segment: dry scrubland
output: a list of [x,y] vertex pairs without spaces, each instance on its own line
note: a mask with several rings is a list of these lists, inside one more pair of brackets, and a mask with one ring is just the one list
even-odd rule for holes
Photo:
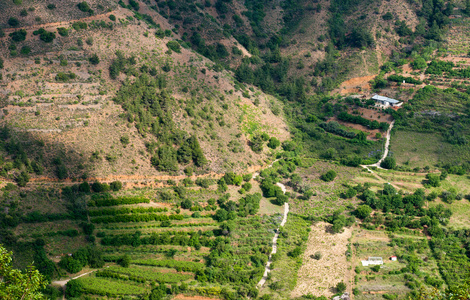
[[[298,272],[297,277],[297,284],[291,295],[293,297],[297,297],[309,294],[316,296],[324,295],[330,297],[335,294],[334,288],[338,282],[349,282],[350,264],[347,260],[345,254],[348,249],[349,237],[350,239],[352,230],[348,228],[339,234],[333,234],[329,232],[330,224],[321,222],[312,226],[307,244],[307,248],[303,255],[303,263]],[[319,260],[313,258],[316,252],[320,252],[322,256]],[[348,285],[349,292],[351,292],[350,286]]]
[[[120,50],[127,56],[134,55],[137,59],[137,67],[144,65],[157,68],[160,75],[166,77],[167,87],[177,102],[173,115],[174,120],[179,128],[197,136],[209,164],[204,171],[245,170],[250,166],[261,165],[268,151],[260,155],[251,151],[247,142],[254,133],[265,132],[283,141],[289,137],[282,115],[274,115],[272,111],[279,111],[280,105],[275,98],[264,94],[258,90],[248,91],[249,99],[234,87],[234,81],[227,71],[216,72],[211,68],[213,63],[199,55],[184,49],[181,53],[165,54],[168,49],[166,43],[173,38],[156,39],[154,35],[155,29],[148,29],[146,23],[133,19],[130,11],[113,6],[113,11],[91,17],[93,22],[104,21],[109,24],[109,15],[114,14],[117,18],[112,31],[105,29],[70,30],[67,37],[59,37],[51,44],[45,44],[29,33],[25,43],[33,50],[28,57],[19,56],[5,60],[2,85],[4,94],[9,95],[5,104],[2,123],[21,133],[26,133],[33,139],[44,141],[47,155],[57,155],[54,149],[59,149],[71,158],[69,168],[71,177],[78,177],[84,170],[80,166],[92,158],[93,166],[85,170],[89,177],[107,177],[115,175],[159,175],[150,164],[150,156],[145,149],[145,143],[153,139],[140,135],[132,124],[122,117],[124,110],[112,101],[124,77],[117,81],[109,79],[108,66],[115,57],[114,52]],[[195,117],[190,118],[184,108],[190,98],[200,98]],[[154,17],[164,30],[172,27],[166,20],[142,4],[142,11]],[[74,72],[78,77],[64,84],[53,79],[60,72]],[[208,122],[199,116],[209,109],[213,117],[225,122]],[[96,66],[89,63],[87,58],[96,53],[101,61]],[[8,46],[4,42],[0,52],[8,57]],[[124,135],[129,137],[129,145],[123,145],[120,140]],[[169,64],[172,70],[167,73],[161,71],[161,67]],[[46,30],[54,30],[60,25],[52,24]],[[252,103],[255,99],[259,102],[258,107]],[[65,27],[70,28],[70,23],[62,23]],[[44,26],[36,24],[35,29]],[[83,41],[77,47],[77,40]],[[134,33],[144,32],[145,36]],[[59,65],[65,61],[67,65]]]

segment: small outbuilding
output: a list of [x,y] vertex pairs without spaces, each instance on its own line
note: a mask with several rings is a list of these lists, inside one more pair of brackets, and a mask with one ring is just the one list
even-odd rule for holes
[[361,260],[362,266],[370,266],[379,265],[383,265],[383,258],[381,257],[369,257],[368,260]]
[[397,256],[391,256],[390,259],[392,261],[397,261]]
[[376,103],[376,106],[378,106],[382,108],[386,108],[391,107],[395,108],[402,107],[400,106],[404,103],[399,101],[398,100],[375,94],[372,98]]
[[334,297],[333,300],[349,300],[351,299],[349,293],[347,292],[346,291],[343,295]]

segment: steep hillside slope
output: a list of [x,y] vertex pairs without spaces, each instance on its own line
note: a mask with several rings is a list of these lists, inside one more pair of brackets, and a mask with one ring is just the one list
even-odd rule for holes
[[[268,150],[253,152],[248,143],[256,134],[265,133],[284,142],[289,135],[277,100],[255,89],[250,90],[237,84],[229,73],[220,69],[211,61],[176,44],[175,51],[168,50],[167,44],[178,36],[168,30],[173,27],[142,3],[140,11],[149,13],[145,17],[148,23],[144,22],[141,15],[115,5],[109,11],[76,21],[58,19],[59,23],[22,26],[30,23],[25,22],[13,29],[6,29],[0,52],[4,58],[4,67],[2,71],[3,100],[2,123],[15,133],[10,136],[26,142],[24,138],[37,140],[43,147],[29,158],[49,166],[55,158],[60,158],[67,169],[66,177],[104,177],[112,175],[158,175],[158,170],[150,164],[156,150],[165,143],[162,135],[142,126],[159,126],[151,120],[142,121],[142,111],[123,110],[120,104],[113,101],[123,84],[135,88],[141,80],[152,80],[157,85],[153,92],[158,95],[165,90],[170,125],[162,130],[180,130],[177,139],[186,139],[191,136],[196,137],[208,162],[197,168],[198,172],[222,172],[226,170],[243,170],[251,165],[260,165]],[[125,73],[119,72],[115,79],[110,78],[110,65],[117,60],[117,50],[126,62]],[[50,43],[41,40],[42,34],[34,35],[41,28],[56,34],[56,38]],[[8,34],[21,31],[24,27],[27,33],[24,41],[15,42]],[[186,161],[180,167],[160,170],[181,173],[184,168],[193,165]],[[143,101],[134,109],[150,111]],[[46,168],[44,175],[54,177],[54,168]],[[164,30],[171,36],[159,38],[154,35]],[[63,36],[57,32],[57,28],[67,28]],[[72,11],[79,10],[72,2],[68,7]],[[28,17],[42,10],[37,9],[30,12]],[[90,2],[91,8],[100,4]],[[22,7],[29,7],[24,2]]]

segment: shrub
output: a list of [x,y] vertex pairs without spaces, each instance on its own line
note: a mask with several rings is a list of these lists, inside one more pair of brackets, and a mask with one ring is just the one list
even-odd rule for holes
[[275,149],[280,146],[280,142],[277,138],[273,137],[271,137],[268,142],[267,146],[272,149]]
[[167,43],[167,47],[173,51],[179,53],[181,53],[181,48],[180,44],[176,41],[170,41]]
[[64,36],[68,36],[69,32],[67,31],[69,30],[64,27],[60,27],[58,28],[57,29],[57,30],[59,34],[59,35]]
[[48,4],[47,6],[47,10],[48,9],[52,10],[56,8],[56,5],[54,4]]
[[44,41],[46,43],[51,43],[56,37],[55,33],[46,31],[44,30],[45,31],[40,34],[40,40]]
[[322,257],[322,255],[320,251],[319,251],[315,252],[315,253],[312,258],[318,260],[320,260]]
[[264,142],[262,137],[260,136],[262,135],[254,135],[250,142],[250,146],[253,152],[257,153],[261,153],[263,150],[263,146]]
[[344,291],[346,290],[346,284],[343,282],[339,282],[336,286],[336,291],[341,294],[345,292]]
[[77,5],[78,9],[84,12],[89,12],[90,14],[93,13],[93,12],[89,5],[86,1],[84,1],[78,4]]
[[299,246],[298,246],[292,250],[293,251],[288,252],[288,256],[294,258],[296,258],[302,254],[302,248]]
[[427,179],[426,183],[431,186],[434,187],[439,187],[440,185],[440,176],[437,174],[432,174],[430,173],[426,175],[426,179]]
[[333,170],[329,170],[329,171],[325,173],[322,175],[321,175],[320,179],[326,182],[330,182],[334,180],[335,179],[337,175],[335,171]]
[[58,72],[55,78],[56,81],[65,82],[69,81],[70,79],[74,79],[76,78],[76,74],[71,72],[67,73],[62,72]]
[[12,26],[13,27],[18,27],[20,23],[18,19],[14,17],[10,17],[8,21],[8,25]]
[[9,36],[11,37],[13,41],[18,42],[24,41],[26,38],[27,33],[26,30],[22,29],[19,30],[11,33],[10,34]]
[[30,54],[31,50],[32,49],[28,46],[23,46],[20,51],[21,54],[26,55]]
[[114,181],[110,183],[110,186],[111,190],[116,191],[118,191],[122,189],[122,182],[118,181]]
[[116,21],[116,16],[111,14],[109,17],[110,20],[112,21]]

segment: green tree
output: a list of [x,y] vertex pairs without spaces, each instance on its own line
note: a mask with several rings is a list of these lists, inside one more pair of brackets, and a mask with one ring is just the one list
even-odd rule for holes
[[116,191],[118,191],[122,189],[122,182],[118,181],[114,181],[110,183],[110,186],[111,190]]
[[100,60],[97,54],[93,54],[90,58],[89,56],[89,62],[93,65],[98,65],[100,61]]
[[341,294],[345,292],[346,290],[346,284],[343,282],[339,282],[336,286],[336,288],[337,292]]
[[30,265],[27,271],[23,272],[12,267],[12,253],[8,251],[2,246],[0,244],[0,299],[9,300],[25,299],[38,300],[46,299],[40,291],[45,288],[47,284],[43,275],[42,275]]
[[411,63],[412,68],[416,70],[419,69],[423,69],[427,67],[427,63],[426,63],[425,59],[420,56],[420,57],[415,58]]
[[391,157],[386,157],[380,164],[381,167],[385,169],[394,169],[396,166],[396,162],[395,158]]
[[371,212],[372,212],[372,208],[370,206],[366,205],[360,205],[356,210],[356,215],[358,218],[363,219],[369,216],[370,216]]
[[126,268],[129,267],[130,263],[130,257],[126,254],[124,255],[120,258],[118,262],[121,266]]
[[74,279],[76,280],[71,280],[67,282],[66,286],[66,290],[65,293],[67,298],[72,298],[79,297],[82,295],[83,291],[83,287],[82,283],[78,280]]
[[280,146],[280,142],[277,138],[273,137],[272,136],[269,140],[269,141],[267,145],[270,148],[275,149]]
[[430,173],[426,175],[427,182],[425,182],[429,185],[433,187],[439,187],[440,185],[440,176],[438,174],[434,174]]

